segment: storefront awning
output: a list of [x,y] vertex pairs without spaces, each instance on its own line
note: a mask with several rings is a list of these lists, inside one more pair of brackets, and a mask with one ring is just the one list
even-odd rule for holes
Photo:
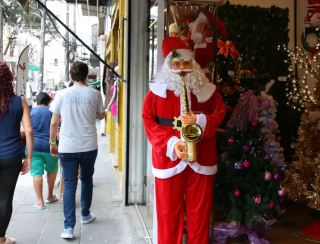
[[100,80],[97,81],[89,83],[87,84],[90,86],[100,86],[101,85]]

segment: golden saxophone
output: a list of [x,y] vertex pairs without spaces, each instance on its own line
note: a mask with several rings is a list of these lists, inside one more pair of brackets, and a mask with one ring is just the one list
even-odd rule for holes
[[[185,140],[186,148],[187,161],[192,162],[196,162],[196,161],[198,157],[198,143],[203,137],[203,131],[201,127],[197,124],[195,123],[191,123],[183,125],[182,126],[182,136]],[[183,111],[181,112],[185,115],[188,115],[190,111],[186,85],[184,76],[182,76],[182,95],[181,99],[182,107]],[[175,129],[179,129],[176,126]]]

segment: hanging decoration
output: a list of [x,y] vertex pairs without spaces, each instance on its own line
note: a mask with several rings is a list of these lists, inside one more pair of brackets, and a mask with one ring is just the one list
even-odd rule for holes
[[222,54],[226,57],[227,57],[229,52],[230,52],[230,54],[234,59],[237,56],[239,56],[239,53],[237,52],[233,43],[229,41],[225,42],[224,42],[220,40],[218,40],[218,46],[220,49],[218,53],[218,55]]
[[168,0],[168,4],[171,5],[185,7],[192,6],[196,6],[202,8],[204,8],[214,6],[220,6],[226,1],[224,0],[212,0],[211,2],[201,1],[194,1],[176,0]]
[[[309,55],[299,47],[296,47],[295,51],[288,49],[283,45],[283,49],[288,52],[288,55],[291,60],[292,65],[297,64],[301,68],[304,73],[299,80],[294,76],[293,71],[293,67],[289,67],[290,74],[287,77],[289,81],[286,85],[286,95],[288,100],[286,105],[291,105],[291,107],[299,111],[306,110],[306,105],[310,103],[316,103],[316,101],[308,86],[308,77],[313,78],[320,80],[320,70],[319,72],[320,64],[319,53],[311,59],[307,56]],[[319,50],[319,44],[318,42],[316,49]],[[277,49],[280,50],[280,44]],[[314,87],[314,92],[316,89]]]

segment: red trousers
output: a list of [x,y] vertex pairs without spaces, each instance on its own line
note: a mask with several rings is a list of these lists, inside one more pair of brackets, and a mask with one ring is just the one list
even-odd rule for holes
[[182,244],[184,221],[184,198],[186,202],[186,211],[188,238],[188,244],[209,244],[209,234],[210,222],[213,204],[213,193],[214,175],[202,175],[195,172],[187,165],[187,168],[181,173],[167,179],[161,179],[155,178],[155,198],[157,219],[155,228],[157,228],[157,233],[153,243],[158,244]]

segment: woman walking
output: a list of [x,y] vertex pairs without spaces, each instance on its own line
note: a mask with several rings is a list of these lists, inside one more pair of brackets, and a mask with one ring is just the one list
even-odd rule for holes
[[34,145],[31,170],[31,175],[33,178],[34,187],[37,197],[37,203],[33,206],[39,210],[45,210],[43,195],[43,179],[44,171],[48,172],[47,173],[48,193],[45,203],[52,203],[58,200],[57,196],[53,194],[53,189],[57,174],[58,166],[58,162],[59,158],[51,155],[49,142],[50,138],[50,126],[52,114],[49,109],[49,105],[51,100],[50,96],[44,92],[40,92],[37,96],[37,106],[31,110],[31,119],[33,127],[34,133]]
[[[33,147],[33,129],[30,116],[28,104],[23,98],[14,95],[13,76],[8,66],[4,63],[0,61],[0,244],[14,244],[15,240],[5,236],[12,214],[12,202],[16,184],[20,172],[22,171],[22,175],[26,174],[30,169]],[[27,149],[26,159],[22,165],[22,151],[20,129],[20,125],[21,121],[25,129]]]
[[105,115],[101,96],[100,92],[87,86],[86,82],[89,72],[88,67],[85,63],[79,62],[74,62],[71,67],[70,72],[74,85],[59,92],[51,105],[50,109],[53,113],[50,130],[50,150],[53,156],[58,156],[58,148],[55,142],[57,131],[60,121],[60,115],[63,119],[61,126],[59,145],[59,156],[63,171],[64,185],[64,213],[65,217],[64,226],[64,230],[60,237],[65,238],[73,238],[73,230],[76,223],[75,206],[75,197],[78,180],[78,170],[80,165],[81,193],[81,204],[82,208],[81,215],[81,224],[87,224],[94,220],[94,214],[90,212],[93,192],[93,182],[94,166],[98,151],[96,124],[96,117],[101,120]]

